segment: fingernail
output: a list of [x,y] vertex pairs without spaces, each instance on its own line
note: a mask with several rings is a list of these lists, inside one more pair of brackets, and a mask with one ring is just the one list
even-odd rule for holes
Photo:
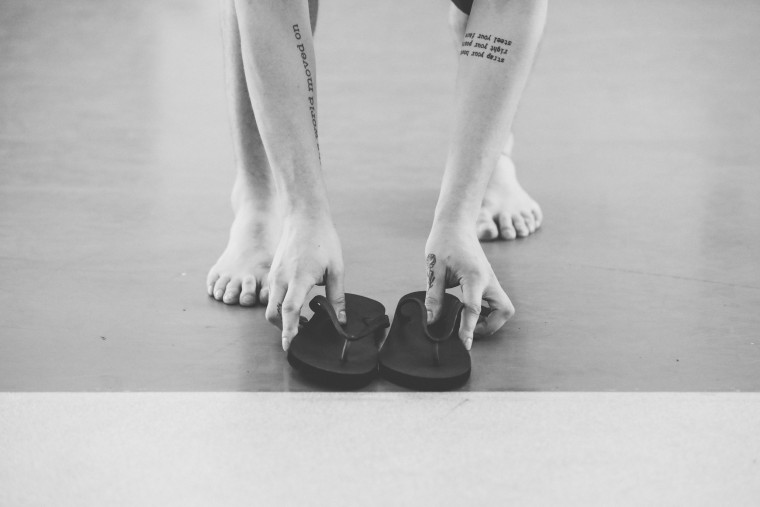
[[339,311],[338,317],[341,322],[346,322],[346,318],[347,319],[345,310],[340,310],[342,311]]
[[289,348],[289,344],[290,346],[289,340],[285,338],[282,338],[282,346],[284,351],[287,351]]
[[432,322],[433,318],[433,312],[431,310],[427,310],[427,318],[428,322]]
[[465,347],[468,351],[471,350],[472,344],[472,339],[470,338],[471,339],[467,339],[465,343]]
[[224,293],[224,291],[222,290],[218,290],[217,292],[216,290],[215,296],[217,299],[221,298]]

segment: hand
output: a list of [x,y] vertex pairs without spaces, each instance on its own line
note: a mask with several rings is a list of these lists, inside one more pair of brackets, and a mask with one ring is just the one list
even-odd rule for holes
[[301,309],[310,290],[316,285],[325,285],[327,298],[333,306],[340,322],[346,323],[343,263],[341,246],[338,236],[330,219],[298,218],[288,218],[285,222],[282,235],[273,260],[269,275],[269,287],[262,290],[261,300],[268,300],[266,316],[269,321],[282,329],[282,345],[284,350],[288,350],[291,340],[297,335]]
[[[470,351],[474,334],[489,335],[500,329],[515,312],[514,306],[500,285],[480,245],[473,229],[464,227],[434,224],[426,244],[427,292],[425,303],[428,313],[428,322],[438,321],[446,288],[462,286],[464,308],[462,314],[459,337]],[[491,312],[486,319],[479,320],[482,300],[488,302]]]

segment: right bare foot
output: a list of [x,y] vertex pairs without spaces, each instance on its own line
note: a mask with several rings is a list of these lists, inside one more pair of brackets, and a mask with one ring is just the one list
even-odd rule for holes
[[247,204],[242,204],[237,207],[227,246],[215,265],[210,270],[206,281],[208,294],[218,300],[230,305],[253,306],[258,303],[267,304],[268,290],[260,290],[267,287],[267,278],[279,236],[278,218],[276,211]]
[[497,239],[510,240],[517,238],[524,238],[533,233],[541,226],[543,215],[540,207],[537,202],[530,197],[517,180],[515,165],[511,156],[512,147],[514,143],[514,138],[511,134],[505,150],[501,155],[493,172],[481,205],[481,209],[476,226],[477,236],[482,241],[488,241]]

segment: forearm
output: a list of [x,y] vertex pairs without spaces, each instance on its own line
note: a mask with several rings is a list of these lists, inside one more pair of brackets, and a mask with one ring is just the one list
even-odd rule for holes
[[460,52],[457,80],[453,132],[435,217],[436,223],[474,225],[488,181],[510,131],[518,103],[533,63],[546,18],[546,0],[477,0],[467,23],[466,34]]
[[317,125],[317,102],[315,57],[307,2],[236,0],[241,37],[242,52],[248,89],[261,136],[286,212],[311,215],[328,212],[326,192],[321,173]]

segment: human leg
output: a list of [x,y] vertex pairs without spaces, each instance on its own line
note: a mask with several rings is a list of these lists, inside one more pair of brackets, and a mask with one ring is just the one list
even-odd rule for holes
[[230,304],[253,305],[257,302],[261,287],[265,285],[268,273],[279,235],[279,230],[275,184],[253,111],[244,73],[239,29],[234,0],[221,0],[220,5],[225,67],[225,81],[231,125],[236,175],[231,198],[234,218],[226,248],[209,272],[207,279],[207,290],[215,299]]

